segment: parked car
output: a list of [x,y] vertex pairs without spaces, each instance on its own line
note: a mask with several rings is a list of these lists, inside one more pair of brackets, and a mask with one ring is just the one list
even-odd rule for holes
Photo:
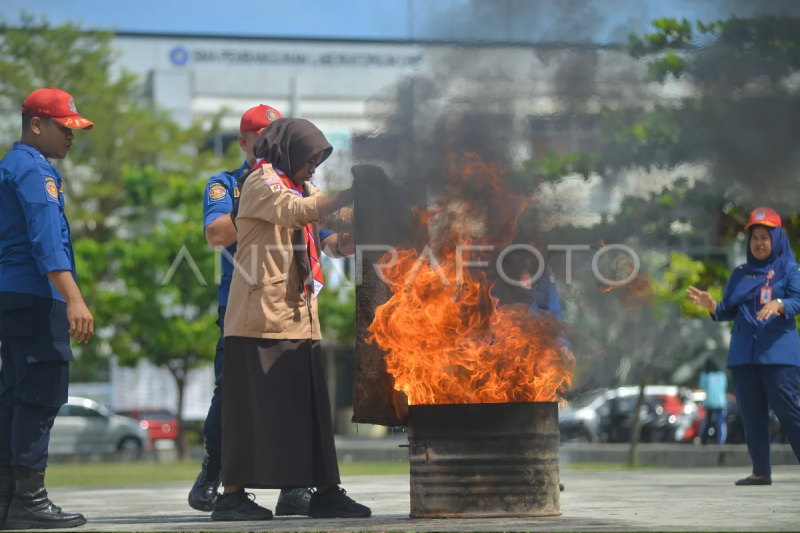
[[176,415],[166,410],[140,409],[134,409],[129,411],[119,412],[119,414],[138,420],[141,427],[149,432],[150,439],[154,441],[167,440],[176,440],[179,435],[179,424]]
[[559,428],[562,441],[595,442],[599,440],[599,422],[598,409],[607,402],[611,391],[605,390],[599,390],[582,394],[561,408],[559,414]]
[[76,397],[69,397],[67,403],[62,406],[55,420],[51,433],[49,451],[55,454],[103,452],[112,452],[119,451],[126,452],[135,457],[145,450],[152,451],[153,445],[147,431],[141,427],[139,421],[116,414],[91,399]]
[[[736,399],[735,394],[727,393],[727,410],[726,417],[727,429],[726,444],[745,444],[743,424]],[[705,421],[706,411],[703,405],[706,398],[706,391],[699,390],[697,391],[692,391],[692,396],[699,406],[697,420],[695,421],[696,431],[696,436],[691,440],[696,444],[702,443],[702,435],[703,425]],[[786,438],[782,431],[779,420],[770,407],[769,411],[770,425],[770,440],[774,443],[786,443]],[[713,433],[715,428],[711,427],[704,428],[709,434],[709,442],[716,442]]]
[[[595,391],[580,396],[565,406],[559,414],[559,427],[563,441],[604,442],[629,442],[631,438],[636,406],[639,393],[639,387],[623,387],[619,389]],[[673,386],[647,386],[640,416],[640,441],[645,442],[673,442],[681,438],[691,425],[696,412],[696,405],[688,400],[679,387]]]

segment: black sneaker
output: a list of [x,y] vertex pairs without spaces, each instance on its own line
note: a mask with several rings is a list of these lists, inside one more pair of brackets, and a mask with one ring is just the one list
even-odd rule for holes
[[312,495],[311,490],[304,488],[297,489],[282,489],[277,504],[275,514],[277,516],[307,515]]
[[371,516],[371,510],[367,507],[357,503],[346,495],[346,491],[340,487],[336,486],[322,492],[317,491],[313,493],[311,498],[308,512],[308,516],[314,518],[366,518]]
[[250,493],[245,493],[243,490],[235,493],[221,494],[217,497],[214,505],[214,509],[211,514],[211,519],[217,521],[264,521],[273,519],[273,513],[268,509],[261,507],[254,502],[255,496]]

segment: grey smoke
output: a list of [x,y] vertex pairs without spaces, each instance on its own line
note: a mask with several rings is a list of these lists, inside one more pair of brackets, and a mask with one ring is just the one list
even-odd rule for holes
[[[392,177],[417,188],[428,188],[432,197],[446,193],[446,153],[471,151],[515,169],[513,145],[531,137],[534,120],[544,119],[556,122],[576,116],[592,116],[603,106],[637,108],[649,99],[643,61],[637,63],[613,46],[626,40],[629,33],[649,31],[649,19],[662,16],[686,16],[689,20],[711,22],[735,14],[745,17],[757,14],[800,14],[800,4],[790,1],[670,2],[668,8],[662,3],[627,0],[515,0],[503,1],[471,0],[438,15],[426,29],[425,38],[464,41],[456,45],[428,48],[426,71],[375,99],[395,108],[385,119],[383,131],[399,141],[401,157],[393,163]],[[786,213],[796,210],[796,200],[784,191],[796,189],[800,160],[795,144],[800,135],[800,107],[783,87],[780,75],[771,81],[768,76],[761,96],[727,104],[720,115],[701,122],[690,110],[678,117],[684,136],[679,148],[663,156],[662,166],[672,170],[687,162],[706,164],[711,178],[702,193],[713,197],[718,206],[735,197],[755,204],[770,202]],[[601,293],[589,270],[590,253],[574,259],[576,286],[564,289],[564,253],[546,257],[561,285],[567,317],[575,326],[574,344],[597,379],[594,385],[607,385],[637,374],[644,363],[635,356],[640,344],[657,340],[642,315],[629,315],[615,293]],[[560,196],[551,204],[540,204],[520,220],[527,236],[540,243],[591,244],[596,249],[601,238],[610,243],[626,242],[641,251],[664,252],[678,245],[678,240],[669,240],[674,214],[666,210],[645,214],[628,228],[603,224],[589,230],[563,222],[571,198]],[[720,62],[720,49],[712,47],[696,52],[690,73],[696,91],[719,103],[736,91],[732,84],[745,73],[741,63]],[[687,217],[705,232],[706,243],[715,244],[720,221],[708,212]],[[518,192],[533,193],[539,183],[509,173]],[[621,146],[618,155],[620,167],[636,165],[626,158],[631,146]],[[475,47],[480,41],[516,41],[511,46]],[[455,194],[478,200],[482,191],[466,187]],[[680,357],[689,358],[703,347],[688,345]],[[663,267],[658,257],[647,262],[652,273]],[[531,108],[518,108],[519,95],[534,103]],[[656,366],[666,372],[678,364],[666,361]],[[617,187],[619,175],[607,176],[609,188]],[[768,67],[777,71],[787,66],[776,64]],[[764,63],[746,67],[765,69]]]

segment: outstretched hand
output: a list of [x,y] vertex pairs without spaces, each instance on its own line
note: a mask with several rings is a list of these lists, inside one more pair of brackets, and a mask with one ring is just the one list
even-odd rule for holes
[[691,286],[686,290],[687,298],[694,303],[708,310],[710,313],[715,314],[716,312],[717,303],[708,292],[702,291],[692,286]]

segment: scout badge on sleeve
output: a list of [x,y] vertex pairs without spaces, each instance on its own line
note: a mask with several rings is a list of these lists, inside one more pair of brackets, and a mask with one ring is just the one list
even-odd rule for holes
[[227,192],[223,184],[219,183],[213,183],[209,188],[209,201],[213,202],[223,200],[227,196]]
[[265,184],[269,186],[270,190],[273,192],[280,192],[282,189],[282,183],[280,179],[276,177],[270,177],[265,180]]
[[761,288],[760,295],[760,302],[762,306],[768,303],[772,300],[772,289],[769,285],[770,280],[774,277],[774,271],[770,270],[767,276],[766,281],[766,285]]

